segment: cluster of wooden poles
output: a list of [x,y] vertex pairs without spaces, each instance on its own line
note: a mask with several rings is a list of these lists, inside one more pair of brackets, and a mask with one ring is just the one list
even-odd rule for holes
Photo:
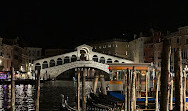
[[135,69],[134,71],[134,66],[133,69],[133,73],[131,74],[129,69],[127,69],[127,75],[126,73],[123,79],[124,80],[124,84],[123,86],[125,99],[124,102],[125,100],[124,105],[124,109],[126,109],[128,111],[132,111],[136,110],[136,77],[137,75]]
[[88,68],[76,68],[76,74],[75,74],[77,77],[77,107],[78,111],[80,111],[80,99],[79,94],[80,96],[80,76],[82,77],[81,81],[82,79],[82,111],[86,111],[86,92],[85,88],[86,76],[90,75],[88,74],[94,75],[93,91],[94,94],[96,94],[97,88],[98,79],[100,78],[101,86],[101,90],[102,90],[101,92],[105,95],[107,94],[106,89],[105,81],[104,76],[101,72],[101,74],[99,74],[100,71],[91,70],[91,74],[89,71],[88,73]]
[[[171,110],[178,111],[186,111],[186,74],[187,73],[183,72],[182,65],[181,48],[182,47],[177,48],[174,54],[174,78],[172,75],[170,78],[170,63],[171,47],[170,43],[168,39],[164,39],[163,44],[162,57],[161,74],[160,82],[161,82],[160,88],[161,90],[160,103],[160,111],[167,111]],[[173,104],[172,106],[173,100],[172,102],[173,95],[174,95],[175,99],[175,106],[173,109]],[[175,82],[175,90],[174,90],[173,86],[173,82]],[[169,94],[170,96],[170,110],[169,107]],[[173,89],[175,93],[176,94],[173,94],[173,93]],[[159,109],[155,109],[158,111]]]
[[[175,53],[174,58],[174,76],[173,73],[170,73],[170,63],[171,47],[169,41],[165,38],[163,42],[162,60],[161,71],[156,71],[156,76],[154,82],[155,100],[155,111],[167,111],[171,110],[178,111],[186,111],[186,75],[185,71],[182,70],[182,65],[181,48],[178,48]],[[133,66],[133,70],[127,69],[126,73],[123,80],[123,89],[125,98],[124,103],[124,107],[125,111],[133,111],[137,110],[136,107],[136,98],[137,100],[136,93],[136,80],[137,74],[135,69]],[[146,79],[145,84],[146,82],[146,87],[145,110],[147,109],[148,105],[148,83],[149,85],[148,78],[149,73],[146,73]],[[173,97],[175,97],[175,102],[173,102]],[[159,106],[159,97],[160,99],[160,109]],[[174,85],[172,84],[175,84],[175,88],[174,90]],[[160,95],[159,92],[159,88],[160,90]],[[170,101],[169,103],[169,99],[170,97]],[[142,110],[144,109],[139,109]]]

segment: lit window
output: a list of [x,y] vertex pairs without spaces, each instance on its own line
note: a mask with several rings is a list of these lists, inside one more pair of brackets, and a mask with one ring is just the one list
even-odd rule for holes
[[116,46],[117,48],[117,43]]
[[109,44],[108,47],[111,47],[111,44]]
[[128,52],[126,50],[126,55],[128,55]]
[[101,46],[98,47],[101,49]]

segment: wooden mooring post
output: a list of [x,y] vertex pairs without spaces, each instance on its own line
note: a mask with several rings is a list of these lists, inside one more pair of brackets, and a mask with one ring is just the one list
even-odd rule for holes
[[77,107],[78,111],[80,111],[80,69],[78,67],[77,72]]
[[128,110],[127,109],[127,73],[128,73],[127,71],[124,75],[124,79],[123,77],[124,81],[124,86],[123,84],[124,88],[123,86],[124,90],[124,111]]
[[187,76],[186,78],[186,72],[184,70],[183,75],[184,73],[183,82],[183,111],[186,111],[186,80]]
[[145,88],[145,92],[146,90],[145,95],[145,109],[147,109],[148,105],[148,72],[147,70],[145,77],[146,75],[145,79],[146,77]]
[[82,78],[82,111],[86,111],[86,98],[85,85],[86,79],[87,69],[85,68],[83,69]]
[[93,93],[96,94],[97,90],[98,79],[99,79],[98,71],[96,71],[95,75],[94,73],[94,78],[93,89]]
[[172,73],[170,74],[171,78],[170,76],[171,80],[170,91],[170,110],[173,110],[173,96],[174,98],[173,93],[173,88],[174,90],[173,86],[174,87],[173,83],[174,85],[173,78],[173,74]]
[[40,90],[40,70],[37,70],[37,79],[36,84],[37,82],[36,87],[36,92],[35,105],[35,111],[39,111],[39,104]]
[[14,69],[15,68],[11,67],[11,111],[15,111],[15,87],[14,74],[15,76],[14,72]]
[[183,97],[182,82],[182,61],[181,52],[181,48],[179,47],[175,53],[174,58],[175,63],[174,67],[175,77],[175,111],[183,111],[183,100],[182,96]]
[[159,88],[161,88],[160,92],[161,90],[160,103],[160,111],[168,111],[169,100],[168,93],[168,85],[169,81],[170,67],[170,54],[171,50],[170,52],[171,49],[170,44],[168,40],[169,39],[164,39],[163,44],[162,55],[161,70],[161,87]]
[[131,83],[130,77],[131,73],[130,75],[130,71],[127,67],[127,111],[130,111],[130,99],[131,99],[130,97],[131,93],[130,95],[131,90],[130,92],[130,84],[131,86],[130,82]]
[[160,84],[159,86],[160,80],[160,73],[159,71],[156,77],[156,93],[155,106],[155,111],[159,111],[159,106],[158,108],[159,104],[158,100],[159,94],[159,90]]
[[131,111],[135,111],[136,109],[136,86],[135,88],[136,84],[136,72],[135,67],[133,67],[132,74],[132,78],[131,91]]
[[101,84],[102,94],[107,95],[106,86],[104,76],[104,74],[100,74],[100,77],[99,75]]

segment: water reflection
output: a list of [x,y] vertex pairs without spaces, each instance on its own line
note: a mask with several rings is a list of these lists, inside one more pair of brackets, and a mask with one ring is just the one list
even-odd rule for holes
[[[19,110],[25,111],[29,111],[34,110],[34,86],[30,85],[25,85],[19,84],[21,85],[16,85],[15,88],[15,107],[16,111],[21,111]],[[9,110],[10,110],[11,98],[11,85],[0,85],[0,110],[6,110],[4,111]]]
[[9,101],[10,103],[9,99],[10,97],[8,93],[6,92],[8,92],[8,88],[7,85],[0,85],[0,110],[7,110],[7,109],[9,105]]
[[[75,91],[73,81],[49,81],[51,82],[41,83],[40,100],[40,111],[59,111],[60,107],[61,100],[61,96],[59,95],[63,94],[69,96],[69,102],[72,103],[75,101]],[[16,96],[15,103],[15,107],[16,111],[33,111],[35,107],[34,104],[35,86],[33,85],[25,85],[21,84],[15,86],[15,98]],[[11,98],[11,85],[0,85],[0,111],[5,111],[10,110]]]
[[29,111],[34,110],[34,86],[30,85],[16,85],[16,89],[15,90],[16,94],[16,98],[15,103],[16,101],[15,106],[17,108],[14,108],[18,111],[22,110],[23,111]]
[[73,105],[75,100],[75,88],[72,86],[74,86],[73,81],[53,81],[49,82],[46,83],[42,84],[41,85],[40,102],[40,111],[58,111],[60,110],[61,96],[59,95],[63,94],[67,96],[69,96],[69,103],[70,101],[71,105]]

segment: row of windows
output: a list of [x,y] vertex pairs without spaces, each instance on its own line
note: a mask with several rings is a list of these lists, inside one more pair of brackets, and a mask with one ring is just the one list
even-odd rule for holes
[[100,49],[109,47],[108,48],[114,47],[118,47],[117,44],[111,44],[113,45],[110,44],[108,45],[98,46],[94,46],[95,49],[99,48]]
[[[181,44],[181,42],[180,38],[176,38],[176,40],[175,40],[177,44]],[[188,39],[185,40],[185,45],[187,45],[188,43]],[[172,40],[169,41],[172,43]]]
[[182,59],[188,59],[187,50],[182,50],[181,55],[182,53]]
[[28,53],[29,51],[29,56],[40,56],[41,54],[41,52],[39,51],[30,51],[29,49]]
[[179,33],[181,34],[188,33],[188,30],[180,30]]
[[[61,58],[58,58],[56,63],[55,64],[55,60],[51,59],[53,60],[50,60],[49,65],[47,61],[44,61],[42,64],[42,69],[49,68],[47,67],[52,67],[64,64],[77,61],[77,58],[74,54],[71,58],[70,60],[68,56],[64,58],[64,63]],[[100,58],[99,60],[97,55],[94,55],[93,57],[93,61],[101,63],[112,63],[112,61],[113,63],[112,59],[110,58],[109,57],[106,61],[104,57],[100,57]],[[40,63],[37,63],[36,66],[37,67],[40,69],[41,65],[40,67]],[[116,60],[114,62],[117,63],[120,61]]]

